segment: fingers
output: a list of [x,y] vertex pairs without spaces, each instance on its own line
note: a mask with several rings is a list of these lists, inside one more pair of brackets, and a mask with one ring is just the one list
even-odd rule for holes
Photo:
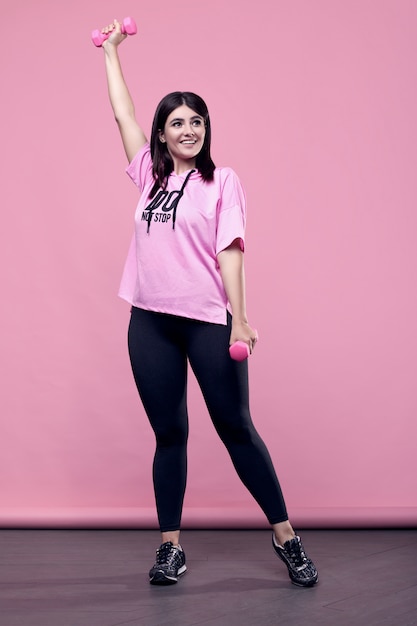
[[101,32],[104,34],[108,34],[112,32],[113,30],[117,29],[117,27],[118,25],[120,29],[120,25],[116,19],[115,18],[114,22],[102,28]]
[[259,338],[258,333],[256,329],[250,327],[247,323],[243,324],[235,323],[232,327],[230,338],[230,345],[232,345],[238,341],[245,343],[248,347],[251,354],[252,353]]
[[105,41],[103,42],[103,46],[105,46],[109,43],[118,46],[127,36],[127,34],[123,33],[121,24],[116,18],[112,23],[104,27],[101,31],[102,35],[105,37]]
[[250,352],[252,354],[253,351],[259,338],[258,339],[258,335],[256,331],[254,331],[254,333],[250,338],[248,343]]

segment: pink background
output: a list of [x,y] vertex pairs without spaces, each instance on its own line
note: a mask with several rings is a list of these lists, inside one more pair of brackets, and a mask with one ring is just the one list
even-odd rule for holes
[[[262,337],[250,362],[252,415],[273,456],[294,524],[315,526],[415,524],[417,520],[416,422],[417,338],[416,96],[417,4],[412,0],[283,0],[137,3],[100,1],[61,3],[45,0],[2,1],[2,6],[1,127],[2,220],[1,237],[1,345],[0,520],[1,525],[153,526],[155,517],[150,468],[154,445],[130,372],[126,344],[129,306],[115,296],[132,231],[136,191],[124,172],[125,158],[107,99],[102,54],[90,41],[90,31],[118,17],[135,16],[140,32],[124,43],[121,56],[142,125],[148,130],[159,98],[175,88],[197,91],[207,100],[213,123],[215,162],[236,169],[247,191],[249,210],[246,260],[250,319]],[[237,478],[225,452],[213,429],[193,378],[189,394],[191,423],[189,480],[184,513],[184,526],[264,525],[264,518]]]

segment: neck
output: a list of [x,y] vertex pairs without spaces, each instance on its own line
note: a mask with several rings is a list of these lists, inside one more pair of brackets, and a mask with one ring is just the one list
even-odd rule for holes
[[182,160],[174,159],[174,166],[173,170],[175,174],[180,175],[187,171],[191,169],[196,169],[196,159]]

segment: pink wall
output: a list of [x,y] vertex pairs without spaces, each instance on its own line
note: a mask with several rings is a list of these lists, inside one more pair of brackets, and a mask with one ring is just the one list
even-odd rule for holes
[[[90,29],[127,14],[136,17],[140,33],[123,44],[122,56],[140,120],[148,130],[157,100],[174,88],[198,91],[208,101],[214,129],[215,162],[235,168],[246,187],[249,203],[247,258],[249,313],[262,338],[250,363],[252,412],[257,425],[268,444],[282,482],[293,522],[298,525],[352,525],[415,524],[417,517],[416,425],[417,333],[416,99],[417,5],[411,0],[270,0],[197,3],[186,0],[141,3],[100,1],[63,3],[24,0],[2,3],[3,43],[0,120],[2,189],[1,267],[2,305],[0,476],[0,524],[5,525],[150,525],[155,519],[150,471],[154,440],[138,401],[125,349],[129,307],[115,296],[131,233],[136,191],[124,173],[124,156],[107,100],[102,55],[89,40]],[[190,390],[190,475],[184,514],[184,525],[261,525],[264,519],[240,484],[212,428],[194,381]]]

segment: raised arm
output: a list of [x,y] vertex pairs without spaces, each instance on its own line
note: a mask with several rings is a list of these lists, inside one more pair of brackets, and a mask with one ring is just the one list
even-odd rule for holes
[[103,29],[103,32],[111,32],[110,36],[102,45],[105,57],[105,64],[109,96],[114,115],[119,128],[123,144],[129,163],[147,141],[145,134],[135,118],[135,110],[133,102],[124,78],[118,52],[118,47],[123,40],[127,37],[121,33],[120,23],[115,19],[114,23]]

